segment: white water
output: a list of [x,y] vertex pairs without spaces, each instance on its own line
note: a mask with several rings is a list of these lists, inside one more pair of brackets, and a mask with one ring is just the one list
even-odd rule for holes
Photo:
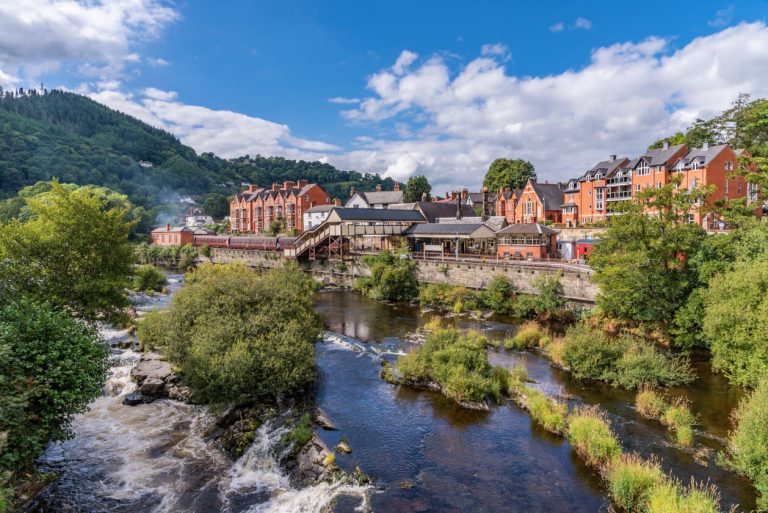
[[[232,462],[206,435],[216,421],[208,408],[164,400],[132,407],[121,404],[124,396],[136,388],[129,375],[141,356],[131,349],[115,350],[112,368],[102,396],[91,404],[89,411],[76,417],[72,425],[74,436],[71,440],[51,445],[41,460],[42,467],[59,473],[60,478],[45,498],[43,511],[49,512],[204,513],[304,513],[328,511],[335,498],[343,494],[359,497],[361,511],[367,510],[369,488],[325,483],[301,489],[294,488],[280,467],[274,451],[285,429],[265,424],[258,431],[253,444],[239,460]],[[126,332],[103,330],[102,336],[114,344],[131,336]]]

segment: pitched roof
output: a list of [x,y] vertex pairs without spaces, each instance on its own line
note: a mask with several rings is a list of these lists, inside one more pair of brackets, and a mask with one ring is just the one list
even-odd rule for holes
[[332,204],[328,204],[324,205],[317,205],[310,208],[304,211],[304,213],[306,213],[330,212],[330,211],[336,206]]
[[[433,224],[439,218],[446,218],[453,217],[455,220],[456,212],[456,206],[455,202],[427,202],[419,201],[415,203],[416,207],[421,211],[428,222]],[[470,217],[475,215],[473,207],[462,203],[460,207],[461,217]]]
[[376,192],[358,192],[366,201],[369,205],[378,204],[386,204],[401,203],[403,198],[403,191],[378,191]]
[[153,233],[157,232],[168,233],[191,232],[194,230],[191,227],[183,226],[171,227],[168,231],[164,226],[156,228],[151,231]]
[[541,201],[543,202],[545,209],[553,210],[558,208],[564,202],[564,193],[558,184],[548,184],[532,183],[534,190]]
[[423,222],[425,219],[419,211],[415,210],[387,209],[363,208],[352,208],[334,207],[333,212],[343,221],[383,221],[406,222]]
[[507,220],[505,216],[490,216],[483,220],[483,218],[479,216],[470,216],[468,217],[463,217],[460,219],[456,219],[452,217],[437,218],[436,222],[440,224],[483,224],[495,232],[507,225]]
[[[482,204],[483,200],[483,192],[469,192],[468,195],[469,198],[473,204]],[[487,195],[487,200],[489,204],[495,202],[497,194],[488,192]]]
[[651,167],[667,165],[672,165],[669,162],[673,157],[683,146],[682,144],[679,145],[671,146],[666,149],[660,148],[647,151],[644,156],[646,157]]
[[[696,148],[691,150],[682,157],[684,164],[688,167],[693,161],[697,161],[701,165],[706,165],[727,147],[726,143],[721,145],[717,145],[706,148]],[[681,160],[680,158],[675,164]]]
[[450,237],[448,236],[462,236],[469,237],[474,235],[489,238],[494,236],[493,231],[482,223],[422,223],[411,226],[403,232],[406,235],[436,236]]
[[627,157],[619,157],[614,159],[600,162],[584,173],[579,179],[580,182],[587,181],[593,179],[598,173],[602,175],[603,178],[610,176],[627,161]]
[[514,234],[540,234],[550,235],[557,234],[557,231],[537,223],[518,223],[514,224],[511,224],[497,233],[497,235]]

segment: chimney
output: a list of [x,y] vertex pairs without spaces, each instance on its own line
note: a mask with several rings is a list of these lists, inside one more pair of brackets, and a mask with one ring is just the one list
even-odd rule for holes
[[295,182],[291,181],[285,181],[283,185],[283,187],[285,190],[289,190],[293,188],[294,188]]
[[382,187],[381,184],[377,184],[375,188],[376,193],[377,192],[381,192],[382,191]]
[[462,201],[466,200],[468,197],[469,193],[467,188],[463,188],[461,191],[461,195]]
[[481,221],[485,222],[488,218],[488,188],[483,186],[482,191],[482,210]]
[[276,183],[273,183],[272,186],[272,191],[276,191],[280,190],[280,184]]
[[708,150],[709,148],[709,142],[704,142],[702,146],[703,151],[704,150]]
[[398,192],[400,191],[400,185],[398,181],[395,181],[394,184],[393,191]]
[[356,188],[353,186],[351,186],[350,189],[350,197],[354,196],[356,192]]
[[166,232],[170,232],[171,225],[169,224],[171,223],[166,223],[165,226],[165,230]]
[[258,189],[258,185],[256,184],[249,184],[249,185],[246,192],[252,193],[256,191]]
[[455,191],[451,191],[451,199],[452,201],[457,200],[458,197],[458,193]]
[[308,181],[304,179],[300,179],[297,184],[298,188],[302,188],[306,186],[308,183]]
[[461,211],[461,195],[457,192],[455,193],[456,207],[456,219],[459,220],[462,218]]
[[616,160],[617,159],[617,155],[613,154],[609,155],[609,160],[612,162]]
[[427,197],[427,193],[425,192],[423,192],[421,197],[421,201],[425,202],[428,201]]
[[341,207],[341,200],[339,198],[335,198],[333,204],[337,207]]
[[668,140],[665,140],[663,143],[663,150],[668,150],[670,146]]
[[451,197],[448,191],[446,191],[445,195],[445,199],[447,200],[452,198]]

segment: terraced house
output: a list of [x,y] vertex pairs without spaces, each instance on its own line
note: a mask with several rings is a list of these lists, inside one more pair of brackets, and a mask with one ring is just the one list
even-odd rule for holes
[[294,230],[299,234],[304,231],[303,220],[303,213],[313,207],[321,205],[331,205],[331,197],[321,188],[317,184],[309,183],[304,179],[297,182],[287,181],[282,184],[273,184],[270,189],[263,188],[257,185],[249,185],[246,191],[235,196],[230,204],[230,224],[232,232],[261,234],[269,232],[272,221],[280,219],[284,222],[286,230]]

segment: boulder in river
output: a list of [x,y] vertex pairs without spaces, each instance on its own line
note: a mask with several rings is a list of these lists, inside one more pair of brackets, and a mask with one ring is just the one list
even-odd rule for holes
[[297,458],[298,466],[298,471],[301,481],[306,482],[317,482],[325,480],[328,476],[329,469],[324,463],[327,457],[332,454],[324,442],[314,433],[311,439],[300,451]]
[[158,378],[151,377],[144,380],[138,390],[142,395],[149,396],[159,396],[164,394],[165,386],[165,381]]
[[150,403],[154,401],[154,398],[145,396],[138,392],[133,392],[126,395],[123,399],[123,404],[130,406],[137,406],[135,405]]
[[336,447],[336,451],[347,454],[352,452],[352,449],[347,440],[346,437],[342,437],[340,441],[337,445]]
[[333,431],[337,431],[338,429],[334,423],[322,409],[316,408],[314,412],[314,420],[316,424],[320,427],[325,430]]

